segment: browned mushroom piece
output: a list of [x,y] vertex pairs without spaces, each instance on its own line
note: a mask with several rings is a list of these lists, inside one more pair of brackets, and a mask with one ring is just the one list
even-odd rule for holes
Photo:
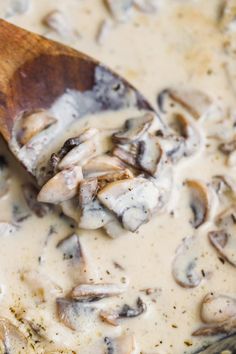
[[128,18],[127,17],[129,11],[132,7],[134,0],[122,0],[118,1],[114,0],[104,0],[104,2],[109,11],[114,18],[119,21],[124,21]]
[[236,268],[236,241],[235,230],[234,233],[223,229],[220,230],[212,231],[208,233],[208,236],[211,243],[222,257],[232,265]]
[[153,213],[158,209],[159,203],[159,192],[157,187],[150,180],[140,177],[114,182],[109,184],[98,193],[98,199],[105,207],[114,213],[121,222],[124,228],[129,231],[134,232],[143,224],[148,222]]
[[172,264],[172,273],[175,280],[179,285],[185,288],[192,288],[196,287],[202,282],[203,276],[198,266],[199,260],[199,245],[196,237],[189,237],[184,239],[179,247],[177,248],[175,257]]
[[110,172],[97,177],[98,185],[98,191],[99,191],[106,187],[107,184],[118,181],[130,179],[134,177],[133,173],[128,169],[126,168],[127,169],[122,169],[124,170]]
[[147,134],[146,138],[139,141],[138,143],[137,160],[136,160],[139,167],[144,171],[149,174],[153,176],[157,175],[161,167],[161,166],[164,162],[164,153],[157,137],[153,135],[149,134]]
[[113,134],[112,138],[114,143],[123,144],[129,144],[134,142],[138,140],[150,127],[154,121],[155,117],[155,113],[149,112],[139,117],[133,118],[128,119],[125,123],[124,130]]
[[170,89],[165,90],[165,93],[173,100],[177,103],[181,105],[185,110],[191,114],[193,118],[198,119],[205,113],[206,113],[212,104],[212,99],[205,93],[199,90],[190,88],[188,89],[181,89],[179,88],[177,89],[172,88]]
[[0,349],[2,349],[1,353],[14,354],[23,354],[27,353],[29,349],[28,347],[28,343],[26,338],[17,327],[8,320],[8,319],[1,317],[0,320]]
[[35,136],[48,128],[52,125],[54,125],[57,121],[57,119],[49,114],[47,111],[35,111],[37,112],[29,113],[25,113],[19,120],[17,124],[17,139],[19,143],[21,146],[25,145],[30,142],[31,139]]
[[70,298],[75,300],[79,302],[92,302],[100,300],[104,298],[115,296],[119,295],[125,292],[126,288],[124,286],[122,287],[116,284],[113,284],[110,283],[106,284],[81,284],[72,289],[68,296]]
[[61,251],[63,258],[63,260],[67,262],[68,263],[70,276],[72,277],[75,282],[84,282],[88,281],[89,274],[88,273],[88,266],[84,252],[78,235],[74,233],[73,234],[60,241],[57,245],[57,248]]
[[201,141],[200,133],[198,132],[197,128],[194,123],[189,120],[185,115],[178,113],[174,113],[173,116],[173,128],[179,136],[183,138],[185,143],[184,156],[189,156],[193,154],[199,149]]
[[191,223],[195,229],[197,229],[209,219],[210,215],[212,200],[212,196],[210,190],[205,184],[205,183],[199,180],[190,180],[190,179],[185,181],[185,183],[189,190],[189,197],[190,207],[193,213],[193,217],[191,221]]
[[223,197],[224,197],[230,200],[231,198],[231,200],[236,198],[236,183],[232,177],[227,175],[216,175],[212,177],[212,181],[211,184],[215,191],[219,197],[219,199],[223,199]]
[[202,302],[201,307],[201,319],[207,326],[202,327],[197,330],[192,334],[195,336],[203,335],[201,336],[213,335],[221,333],[230,333],[236,329],[236,299],[229,296],[220,294],[216,295],[211,293],[205,296]]
[[88,161],[83,167],[83,174],[85,178],[97,177],[97,176],[109,173],[109,172],[118,171],[125,168],[125,166],[123,162],[119,159],[113,156],[105,155],[100,155]]
[[105,348],[105,353],[108,354],[137,354],[137,350],[138,350],[136,343],[135,337],[133,335],[129,334],[130,335],[122,335],[119,337],[114,338],[106,337],[104,338]]
[[72,167],[65,169],[58,173],[47,182],[43,186],[38,195],[38,201],[47,203],[58,204],[64,201],[68,200],[72,198],[76,195],[79,183],[83,179],[82,170],[81,166],[72,166]]

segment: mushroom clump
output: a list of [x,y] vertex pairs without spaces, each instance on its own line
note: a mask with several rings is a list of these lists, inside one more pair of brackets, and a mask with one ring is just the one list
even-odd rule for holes
[[[172,187],[172,165],[183,157],[194,153],[199,143],[199,136],[192,124],[184,117],[180,116],[176,117],[178,132],[170,131],[153,112],[146,112],[139,116],[130,118],[125,121],[123,127],[108,137],[110,151],[104,150],[104,137],[97,128],[88,128],[76,136],[66,140],[60,149],[51,156],[47,170],[47,181],[42,187],[38,195],[38,201],[46,203],[60,204],[66,214],[76,220],[80,228],[89,229],[96,229],[103,228],[110,237],[117,237],[128,231],[133,232],[137,231],[140,226],[148,222],[154,214],[162,210],[167,204],[170,198]],[[204,204],[206,200],[198,202],[200,209],[195,221],[196,225],[200,225],[206,217],[208,206]],[[203,195],[200,190],[199,194]]]
[[192,334],[195,336],[203,336],[214,335],[222,333],[232,333],[236,328],[236,299],[231,297],[227,295],[217,295],[210,293],[205,296],[202,302],[200,312],[201,318],[205,325],[197,330]]

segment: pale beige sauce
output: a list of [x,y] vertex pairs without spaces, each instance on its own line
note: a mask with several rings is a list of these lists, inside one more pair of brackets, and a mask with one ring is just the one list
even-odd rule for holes
[[[90,326],[86,324],[81,332],[75,333],[57,321],[53,301],[42,305],[35,305],[35,300],[28,289],[20,280],[20,273],[25,270],[36,270],[45,274],[62,287],[64,295],[73,285],[63,263],[61,256],[55,248],[56,243],[73,231],[67,223],[56,215],[51,214],[42,219],[32,216],[25,220],[13,235],[0,237],[0,268],[1,300],[0,315],[11,319],[17,324],[9,308],[14,308],[17,312],[22,308],[26,309],[25,318],[32,318],[46,326],[49,338],[60,348],[68,347],[77,353],[88,354],[101,354],[96,348],[96,342],[107,336],[116,336],[123,333],[134,333],[140,353],[145,354],[175,354],[190,353],[207,341],[213,340],[192,337],[191,333],[200,326],[199,307],[203,296],[212,291],[236,296],[235,269],[227,263],[223,264],[219,261],[216,251],[208,244],[207,233],[212,227],[211,221],[197,231],[201,253],[201,268],[210,274],[196,289],[184,289],[177,285],[172,276],[171,265],[176,249],[183,238],[195,234],[189,220],[191,215],[186,199],[181,197],[182,183],[186,178],[199,178],[207,183],[212,175],[226,173],[233,176],[236,169],[226,167],[224,158],[211,147],[204,148],[196,155],[179,163],[175,170],[174,194],[166,213],[155,217],[135,234],[128,234],[113,241],[102,232],[77,230],[91,265],[92,279],[99,282],[111,282],[128,285],[128,290],[120,297],[104,300],[108,309],[124,303],[134,304],[137,296],[141,296],[149,308],[144,315],[133,319],[122,320],[121,325],[115,328],[100,322]],[[80,35],[78,39],[69,44],[99,59],[126,77],[155,105],[157,93],[164,87],[183,85],[198,88],[206,92],[224,108],[229,106],[234,111],[232,92],[223,67],[224,57],[221,47],[222,38],[215,24],[216,9],[219,1],[163,1],[159,12],[155,16],[135,12],[127,23],[115,24],[102,45],[98,45],[94,40],[99,22],[109,16],[100,0],[73,1],[53,0],[32,0],[30,10],[27,14],[10,18],[13,22],[26,28],[44,34],[48,31],[40,24],[41,18],[52,9],[60,9],[66,14]],[[25,214],[30,213],[23,200],[20,186],[24,177],[16,171],[14,159],[11,159],[10,193],[0,200],[1,220],[12,221],[12,205],[17,204],[23,208]],[[58,231],[50,237],[46,247],[45,242],[51,224]],[[142,291],[147,288],[157,288],[156,294],[148,296]],[[125,271],[114,268],[114,262],[121,264]],[[208,124],[198,123],[203,134],[207,135],[203,128]],[[127,117],[120,117],[121,121],[116,126],[120,125]],[[108,127],[109,119],[105,119],[103,124]],[[62,40],[59,36],[53,35],[57,40]],[[91,126],[96,125],[96,120],[92,121]],[[174,210],[174,216],[170,215],[170,210]],[[42,260],[39,266],[39,256]],[[212,74],[208,75],[210,69]]]

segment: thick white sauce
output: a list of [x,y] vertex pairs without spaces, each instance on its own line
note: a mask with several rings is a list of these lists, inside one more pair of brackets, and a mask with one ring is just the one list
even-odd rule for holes
[[[209,242],[206,234],[214,228],[211,220],[195,232],[189,222],[191,212],[184,194],[183,180],[192,178],[210,182],[212,176],[222,174],[234,176],[236,167],[228,167],[222,154],[217,150],[215,140],[206,138],[215,131],[219,120],[235,115],[234,92],[225,70],[226,55],[223,49],[223,36],[217,24],[217,12],[221,1],[213,0],[180,1],[176,0],[160,1],[159,11],[150,15],[134,10],[127,21],[123,23],[112,21],[111,28],[100,45],[95,40],[100,23],[110,17],[101,0],[31,0],[29,9],[25,14],[12,16],[9,20],[25,28],[64,42],[99,59],[121,74],[136,86],[155,106],[158,92],[164,88],[175,86],[200,89],[211,97],[216,107],[208,118],[197,123],[203,136],[203,146],[198,153],[180,162],[175,168],[174,191],[168,211],[155,217],[135,234],[130,233],[114,240],[109,238],[101,231],[78,230],[57,214],[52,213],[41,218],[34,216],[27,207],[22,194],[21,185],[25,180],[24,171],[15,166],[15,161],[2,145],[1,150],[9,162],[10,169],[9,192],[0,199],[1,220],[16,223],[16,231],[9,235],[0,235],[0,315],[10,319],[18,326],[17,316],[32,320],[45,326],[48,338],[54,342],[56,348],[67,348],[81,354],[104,353],[95,346],[107,336],[115,337],[121,334],[134,334],[138,345],[138,354],[173,354],[192,353],[204,343],[212,341],[215,337],[192,337],[192,332],[202,325],[199,308],[203,297],[210,292],[236,296],[235,268],[227,262],[221,262],[216,251]],[[89,260],[92,279],[96,282],[109,282],[127,285],[127,291],[119,297],[102,300],[108,310],[126,303],[133,305],[140,295],[147,305],[147,312],[137,318],[121,320],[119,327],[113,327],[98,320],[93,324],[85,323],[81,331],[74,332],[58,322],[55,310],[54,296],[40,305],[21,279],[22,271],[38,271],[48,277],[62,288],[62,293],[66,294],[74,284],[70,272],[66,267],[60,253],[54,248],[58,242],[74,231],[78,232],[81,242]],[[200,253],[200,267],[207,275],[198,287],[186,290],[175,283],[171,268],[176,249],[184,238],[195,234],[198,238],[198,249]],[[78,34],[72,39],[64,38],[42,25],[41,20],[46,14],[55,9],[62,11]],[[17,205],[21,216],[31,215],[18,224],[12,210]],[[79,123],[86,126],[96,126],[96,118],[91,118]],[[117,116],[117,127],[127,118]],[[145,289],[156,289],[152,295],[146,295]],[[109,114],[102,123],[107,127],[109,123]],[[7,2],[0,0],[3,13]],[[123,269],[115,268],[115,263],[120,264]],[[221,133],[225,123],[220,122]],[[55,232],[48,236],[52,226]],[[35,349],[35,353],[41,353],[40,349]]]

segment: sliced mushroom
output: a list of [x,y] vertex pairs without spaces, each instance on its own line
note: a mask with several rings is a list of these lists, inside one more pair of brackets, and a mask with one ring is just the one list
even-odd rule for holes
[[83,173],[85,177],[85,178],[96,177],[100,175],[106,174],[113,171],[118,171],[125,168],[124,164],[121,160],[116,157],[107,155],[100,155],[88,161],[83,167]]
[[28,349],[28,345],[27,340],[25,337],[16,326],[11,323],[8,319],[1,317],[0,320],[0,342],[3,346],[4,351],[1,353],[12,354],[23,354],[27,353]]
[[95,128],[90,128],[85,130],[80,134],[78,136],[67,139],[63,145],[57,153],[52,154],[51,159],[50,157],[48,169],[51,174],[55,174],[58,168],[58,166],[60,162],[71,150],[85,142],[94,139],[98,133],[98,130]]
[[155,176],[158,172],[161,167],[162,163],[164,154],[160,144],[158,138],[150,134],[148,134],[145,139],[142,140],[138,142],[137,164],[139,165],[142,170],[153,176]]
[[76,234],[72,234],[59,242],[56,247],[62,252],[63,256],[63,260],[67,261],[70,268],[69,272],[72,272],[71,277],[77,282],[81,281],[82,282],[87,281],[88,276],[89,276],[88,272],[88,268],[85,255],[84,254],[80,241],[79,236]]
[[118,158],[125,163],[135,168],[139,169],[139,165],[137,163],[137,146],[136,146],[134,151],[132,151],[132,146],[127,149],[119,146],[117,146],[112,150],[112,154],[116,157]]
[[227,156],[227,164],[230,166],[234,166],[236,163],[236,142],[235,137],[233,140],[226,142],[221,143],[218,147],[219,150],[226,156]]
[[217,175],[212,177],[212,183],[211,183],[215,191],[221,199],[222,195],[224,195],[230,199],[234,199],[236,196],[236,183],[231,176],[225,175]]
[[70,150],[66,155],[60,162],[58,166],[60,169],[64,169],[69,167],[73,165],[78,165],[83,166],[86,162],[100,153],[99,143],[98,139],[93,139],[87,140]]
[[193,154],[199,149],[201,138],[196,126],[195,127],[194,122],[190,122],[190,120],[186,118],[187,117],[182,114],[178,113],[174,113],[173,116],[173,124],[172,128],[175,130],[178,135],[184,139],[185,143],[185,149],[184,154],[185,156],[189,156]]
[[42,203],[38,202],[37,197],[38,193],[38,189],[31,183],[25,183],[22,187],[23,192],[25,200],[27,204],[31,211],[33,211],[38,217],[42,217],[49,213],[52,208],[50,207],[52,206]]
[[109,11],[114,18],[119,21],[125,21],[127,18],[128,11],[132,8],[133,2],[133,0],[118,0],[120,1],[114,0],[104,0],[105,4],[107,7]]
[[64,13],[58,10],[54,10],[50,12],[43,18],[42,23],[49,28],[54,31],[60,36],[65,39],[70,40],[74,40],[77,36],[78,38],[78,34],[72,26],[68,19],[66,17]]
[[137,354],[137,347],[135,339],[133,335],[122,335],[122,336],[114,338],[104,337],[104,341],[106,348],[105,354]]
[[76,300],[65,298],[57,298],[56,300],[57,314],[59,321],[69,328],[73,330],[79,331],[85,327],[89,323],[93,323],[96,319],[98,312],[95,306],[91,306],[91,304],[76,301]]
[[212,231],[208,233],[208,236],[211,243],[223,258],[231,264],[236,267],[236,240],[235,231],[234,233],[230,233],[223,229],[222,230]]
[[79,223],[79,227],[83,229],[98,229],[102,227],[108,223],[112,218],[112,214],[96,199],[89,203],[84,205],[82,209],[80,218]]
[[79,302],[92,302],[100,300],[107,297],[116,296],[122,294],[126,290],[125,287],[122,287],[116,284],[81,284],[77,286],[70,292],[69,297]]
[[52,301],[54,298],[62,293],[62,289],[55,283],[49,278],[47,276],[36,271],[26,271],[21,274],[21,279],[28,287],[32,294],[32,295],[37,303],[41,303],[49,301]]
[[194,336],[207,336],[221,334],[231,334],[235,332],[236,326],[236,317],[235,317],[231,319],[230,320],[220,324],[216,325],[205,326],[198,329],[191,334]]
[[197,263],[198,262],[199,246],[197,241],[195,237],[190,237],[184,239],[181,244],[176,251],[176,255],[172,264],[172,273],[174,278],[179,285],[185,288],[190,288],[197,287],[201,283],[203,276],[200,270],[198,270]]
[[207,221],[210,215],[211,199],[210,191],[208,187],[202,182],[198,180],[190,180],[190,179],[185,182],[190,192],[190,206],[192,210],[193,214],[193,218],[191,222],[194,228],[196,229],[201,226],[201,225]]
[[126,232],[119,221],[113,216],[113,218],[111,214],[111,218],[110,219],[103,227],[107,235],[112,238],[117,238],[124,235]]
[[151,181],[141,177],[114,182],[109,184],[98,193],[98,199],[103,205],[114,213],[122,223],[123,227],[127,230],[134,232],[143,224],[148,222],[151,216],[157,208],[158,206],[159,191]]
[[17,139],[21,146],[25,145],[35,136],[57,122],[56,118],[49,115],[47,111],[37,111],[33,113],[25,113],[20,119],[19,125],[18,128]]
[[119,310],[118,317],[121,318],[131,318],[139,316],[145,312],[146,312],[147,308],[146,305],[140,297],[139,297],[136,302],[137,306],[136,308],[130,307],[132,306],[125,304],[122,308],[120,312]]
[[63,201],[65,202],[60,203],[60,206],[64,215],[65,215],[74,221],[76,221],[78,224],[80,217],[80,212],[78,209],[78,199],[76,195],[75,197],[69,200]]
[[226,321],[231,318],[236,316],[236,299],[226,295],[222,295],[220,294],[216,295],[209,293],[204,298],[201,305],[201,318],[204,323],[211,324],[221,323]]
[[64,201],[72,198],[76,195],[78,187],[79,182],[83,179],[82,170],[80,166],[73,166],[69,168],[62,171],[58,173],[47,182],[44,185],[40,191],[37,198],[39,202],[43,202],[47,203],[58,204]]
[[132,143],[136,141],[149,129],[153,122],[155,118],[155,117],[154,113],[148,112],[142,116],[126,120],[125,125],[123,130],[119,132],[113,134],[112,138],[115,143],[123,144],[127,144]]
[[[234,204],[232,204],[221,212],[216,216],[215,221],[216,225],[221,228],[225,228],[229,230],[229,229],[233,228],[233,231],[236,223],[236,205]],[[234,231],[233,232],[234,234]]]
[[134,177],[132,173],[129,169],[125,169],[123,170],[117,171],[108,173],[98,177],[97,179],[98,181],[98,189],[99,191],[106,187],[107,184],[118,181],[130,179]]
[[[195,89],[183,89],[177,88],[179,89],[170,88],[172,89],[166,89],[161,92],[158,96],[158,102],[160,103],[161,101],[162,105],[160,108],[162,112],[163,110],[163,96],[167,96],[169,97],[177,103],[181,105],[185,110],[191,114],[193,118],[198,119],[205,113],[206,113],[212,104],[212,99],[205,93],[199,90]],[[162,99],[159,98],[162,97]]]
[[109,311],[101,310],[99,314],[100,317],[102,321],[110,325],[115,326],[119,326],[118,318],[118,314],[117,313],[113,311],[114,312]]
[[182,158],[185,156],[186,152],[186,143],[184,138],[173,134],[170,134],[164,137],[158,137],[159,144],[160,144],[162,149],[165,153],[169,161],[175,164],[176,163]]
[[86,205],[87,205],[94,201],[94,200],[96,197],[98,189],[98,182],[97,178],[91,178],[84,180],[80,183],[79,196],[79,204],[82,210]]
[[16,226],[9,222],[1,221],[0,222],[0,236],[9,236],[15,233],[17,229]]

